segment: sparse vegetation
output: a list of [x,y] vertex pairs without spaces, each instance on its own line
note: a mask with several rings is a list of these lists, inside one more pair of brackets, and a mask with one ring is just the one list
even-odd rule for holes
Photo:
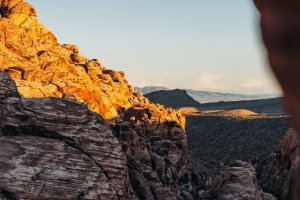
[[275,150],[283,136],[290,126],[289,117],[287,116],[261,116],[257,115],[251,116],[223,116],[222,114],[206,113],[198,113],[186,116],[187,120],[186,129],[188,140],[188,157],[187,162],[189,170],[193,170],[205,172],[211,176],[214,177],[224,165],[237,159],[246,161],[255,158],[268,155]]

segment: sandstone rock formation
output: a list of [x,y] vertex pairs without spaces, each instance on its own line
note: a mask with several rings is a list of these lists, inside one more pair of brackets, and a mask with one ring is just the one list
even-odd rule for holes
[[80,54],[77,46],[69,44],[60,45],[53,33],[37,21],[37,13],[31,5],[21,0],[1,0],[0,5],[0,25],[1,29],[0,38],[0,68],[13,79],[0,72],[0,107],[1,115],[0,143],[4,150],[0,152],[0,198],[9,199],[178,199],[191,196],[185,189],[179,186],[179,180],[185,173],[186,135],[183,129],[185,125],[185,119],[180,113],[169,108],[165,109],[162,105],[152,103],[127,83],[124,72],[119,72],[107,69],[96,59],[88,59]]
[[19,91],[23,96],[28,98],[47,97],[71,98],[88,105],[91,110],[100,114],[106,119],[112,119],[118,116],[117,110],[121,108],[127,109],[133,106],[138,105],[143,108],[148,108],[155,118],[166,118],[177,121],[184,129],[185,123],[185,118],[180,114],[171,109],[166,110],[162,106],[153,104],[133,87],[129,85],[124,76],[124,72],[120,72],[106,69],[97,59],[89,59],[81,55],[77,46],[69,44],[60,45],[53,33],[44,26],[38,22],[36,10],[29,4],[20,0],[1,0],[0,11],[1,16],[0,23],[1,30],[0,39],[0,68],[12,77],[16,83]]
[[108,123],[99,115],[90,111],[87,106],[70,99],[45,98],[41,99],[27,99],[20,97],[13,81],[1,72],[0,79],[0,91],[6,91],[5,96],[1,94],[1,125],[0,142],[1,146],[0,159],[0,193],[8,199],[98,199],[114,199],[123,198],[127,197],[128,185],[126,160],[118,141],[114,136]]
[[148,109],[134,108],[127,110],[119,110],[119,117],[110,122],[105,121],[99,114],[90,111],[86,105],[71,99],[50,98],[29,99],[21,97],[18,93],[15,83],[4,73],[0,71],[0,107],[1,115],[0,144],[2,148],[0,155],[0,193],[3,199],[175,199],[194,199],[186,186],[180,187],[180,178],[186,174],[185,167],[185,159],[187,147],[186,135],[180,125],[174,121],[161,120],[157,121],[151,115]]
[[296,132],[292,129],[289,129],[277,148],[276,153],[270,155],[270,156],[258,163],[257,170],[258,174],[259,184],[264,191],[274,194],[277,198],[283,200],[287,200],[292,199],[292,190],[294,181],[296,177],[297,170],[299,169],[300,162],[300,158],[299,139]]
[[[21,0],[0,0],[0,24],[1,28],[0,39],[0,68],[14,80],[14,81],[0,71],[0,199],[141,199],[192,199],[209,194],[211,198],[227,195],[256,198],[261,195],[258,191],[251,166],[238,161],[238,169],[230,167],[216,180],[210,193],[201,191],[197,194],[192,186],[203,185],[208,189],[209,178],[195,174],[189,177],[185,169],[185,162],[187,147],[186,135],[184,131],[185,119],[180,113],[151,102],[129,85],[122,72],[107,69],[96,59],[89,59],[80,54],[77,46],[70,44],[60,45],[51,31],[37,21],[37,13],[31,5]],[[235,174],[237,182],[233,182],[226,174]],[[235,189],[234,192],[223,188]],[[237,183],[239,187],[232,187]]]

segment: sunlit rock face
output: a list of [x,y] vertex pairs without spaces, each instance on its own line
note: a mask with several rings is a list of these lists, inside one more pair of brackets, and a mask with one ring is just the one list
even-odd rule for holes
[[185,199],[192,196],[185,186],[180,186],[180,178],[186,174],[185,161],[187,145],[186,135],[183,129],[185,125],[185,118],[179,113],[174,110],[158,104],[154,104],[130,86],[125,78],[125,73],[107,69],[96,59],[89,59],[80,54],[78,46],[70,44],[59,45],[54,34],[37,21],[37,13],[31,5],[21,0],[2,0],[0,7],[0,50],[0,145],[2,149],[0,153],[0,199]]
[[182,182],[182,177],[186,175],[186,163],[187,141],[185,132],[176,121],[160,120],[152,116],[149,110],[141,107],[134,107],[127,110],[118,110],[119,117],[111,121],[107,121],[97,113],[91,112],[85,104],[69,99],[48,97],[44,98],[25,98],[20,95],[14,82],[8,75],[0,71],[0,190],[0,199],[162,199],[192,199],[192,190],[189,181]]
[[20,0],[2,0],[0,11],[1,15],[0,24],[1,29],[0,38],[0,68],[6,72],[14,80],[21,95],[28,98],[47,97],[70,98],[77,100],[79,102],[84,102],[91,110],[100,114],[106,119],[112,119],[118,116],[117,110],[121,108],[127,109],[137,105],[143,108],[148,108],[154,117],[171,121],[177,121],[184,129],[185,123],[185,118],[180,114],[171,109],[166,109],[159,105],[153,104],[135,89],[129,85],[124,72],[116,71],[107,69],[96,59],[89,59],[78,53],[79,49],[76,45],[68,44],[60,45],[53,33],[37,20],[37,14],[34,8],[29,4]]

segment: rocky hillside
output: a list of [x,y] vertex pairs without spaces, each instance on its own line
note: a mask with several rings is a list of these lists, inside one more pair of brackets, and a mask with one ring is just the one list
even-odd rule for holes
[[150,93],[145,95],[150,101],[161,104],[167,107],[175,108],[186,107],[199,107],[200,105],[200,103],[196,101],[191,97],[189,96],[185,90],[184,90],[174,89],[176,90],[162,91],[158,91]]
[[86,105],[70,99],[56,98],[24,98],[18,93],[15,83],[6,75],[0,72],[0,142],[2,149],[0,153],[0,199],[6,200],[19,199],[106,199],[130,199],[135,200],[139,199],[162,200],[166,199],[175,200],[212,199],[229,199],[233,196],[241,198],[260,199],[274,199],[272,195],[259,191],[253,167],[248,163],[236,161],[231,164],[220,173],[213,182],[205,174],[193,173],[186,173],[185,165],[186,149],[186,135],[178,123],[165,121],[157,124],[152,124],[146,119],[151,118],[149,110],[133,109],[119,111],[119,118],[110,123],[102,118],[99,114],[90,111]]
[[[20,0],[2,0],[0,4],[0,21],[1,29],[0,38],[0,147],[0,199],[8,200],[23,199],[41,200],[52,199],[117,199],[178,200],[237,196],[253,198],[260,198],[266,194],[259,192],[252,168],[249,164],[237,161],[218,176],[213,183],[209,177],[186,171],[187,137],[184,131],[185,119],[180,113],[161,105],[152,103],[128,84],[124,73],[107,69],[96,59],[89,59],[80,54],[77,46],[69,44],[58,44],[54,34],[38,22],[36,10],[29,4]],[[227,180],[227,174],[233,174],[233,179]],[[239,186],[232,191],[234,183]],[[245,189],[243,193],[238,191]]]
[[0,141],[2,149],[0,153],[0,199],[175,199],[192,198],[190,193],[180,182],[181,178],[185,173],[185,163],[187,144],[184,130],[185,124],[185,118],[179,113],[171,109],[158,104],[154,104],[128,84],[123,72],[106,69],[97,59],[88,59],[80,54],[77,46],[69,44],[59,45],[53,33],[38,22],[36,10],[29,4],[20,0],[2,0],[0,4],[1,23],[0,62],[0,99]]
[[152,104],[141,94],[137,90],[130,86],[125,78],[126,73],[107,69],[96,59],[89,59],[80,54],[77,46],[69,44],[60,45],[53,33],[49,30],[37,20],[37,14],[34,8],[29,4],[20,0],[2,0],[0,10],[1,17],[0,22],[1,26],[0,41],[0,68],[6,72],[14,80],[21,95],[30,98],[45,97],[70,98],[80,102],[84,102],[91,110],[100,114],[106,119],[112,119],[118,116],[117,110],[122,108],[126,109],[137,105],[142,108],[149,108],[153,117],[160,118],[166,118],[177,121],[184,128],[185,119],[179,114],[170,109],[167,110],[160,106]]
[[155,124],[151,123],[151,115],[148,109],[130,109],[126,111],[119,111],[119,118],[111,122],[106,121],[98,114],[89,110],[87,106],[72,99],[53,98],[53,97],[37,99],[21,97],[13,80],[0,71],[0,142],[1,146],[0,159],[0,199],[8,200],[15,199],[158,199],[182,199],[181,196],[191,196],[184,187],[180,187],[180,178],[185,174],[186,142],[186,135],[182,128],[174,121],[166,121]]

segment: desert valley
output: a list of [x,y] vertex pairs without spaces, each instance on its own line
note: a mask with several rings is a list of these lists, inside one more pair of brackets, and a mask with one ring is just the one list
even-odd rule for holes
[[0,4],[0,26],[0,154],[0,200],[30,200],[87,199],[174,200],[237,199],[272,200],[276,199],[287,200],[292,198],[292,188],[300,157],[299,141],[296,132],[291,128],[290,117],[279,94],[268,94],[250,95],[204,91],[188,89],[171,89],[156,86],[140,88],[130,84],[126,78],[126,72],[105,68],[97,58],[88,58],[81,54],[80,48],[74,44],[60,44],[54,34],[38,21],[37,12],[33,6],[22,0],[2,0]]

